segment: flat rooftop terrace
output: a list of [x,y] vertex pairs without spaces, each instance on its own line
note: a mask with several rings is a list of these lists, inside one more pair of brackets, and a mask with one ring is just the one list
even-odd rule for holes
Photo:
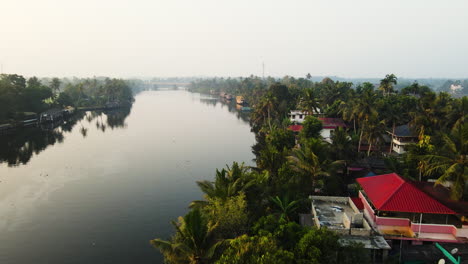
[[[326,226],[330,228],[346,228],[343,223],[344,214],[348,218],[346,219],[351,219],[357,212],[352,208],[347,199],[340,197],[336,197],[335,199],[328,199],[313,197],[313,203],[317,216],[321,226]],[[343,199],[337,199],[341,198]]]

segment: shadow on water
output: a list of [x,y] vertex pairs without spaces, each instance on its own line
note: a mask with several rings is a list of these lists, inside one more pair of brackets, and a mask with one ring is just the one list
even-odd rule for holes
[[96,128],[104,133],[107,128],[114,129],[122,129],[127,127],[125,120],[130,113],[132,107],[104,111],[82,112],[77,112],[70,117],[62,121],[51,123],[41,124],[34,127],[19,129],[10,134],[0,136],[0,163],[6,163],[10,166],[17,166],[23,164],[27,164],[30,160],[33,154],[38,154],[48,147],[58,143],[62,143],[65,138],[65,134],[72,133],[73,129],[78,125],[79,131],[84,138],[89,134],[89,129],[84,122],[92,123],[95,119]]

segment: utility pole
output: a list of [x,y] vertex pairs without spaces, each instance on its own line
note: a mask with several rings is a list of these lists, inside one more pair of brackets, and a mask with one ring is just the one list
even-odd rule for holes
[[265,65],[263,61],[262,64],[262,79],[265,80]]

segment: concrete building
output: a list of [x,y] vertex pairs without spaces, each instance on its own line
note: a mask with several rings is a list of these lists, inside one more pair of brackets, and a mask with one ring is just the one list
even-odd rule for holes
[[[418,245],[424,242],[468,243],[468,224],[462,220],[467,218],[464,213],[452,206],[444,204],[419,188],[416,183],[405,180],[395,173],[390,174],[380,175],[370,177],[358,178],[357,181],[362,188],[359,192],[359,198],[363,205],[363,209],[364,217],[372,228],[389,240],[408,240],[412,244]],[[465,208],[465,206],[460,206],[460,208]]]
[[340,234],[340,244],[345,245],[352,243],[361,243],[368,251],[373,263],[382,263],[387,259],[388,252],[391,248],[385,240],[383,236],[376,234],[364,217],[362,209],[358,208],[351,198],[347,197],[323,196],[310,196],[312,203],[312,210],[311,215],[300,215],[301,224],[306,225],[311,225],[320,228],[325,227]]
[[392,144],[393,144],[392,151],[398,154],[402,154],[406,152],[405,147],[405,146],[409,144],[418,142],[418,136],[412,131],[408,125],[401,125],[403,126],[399,126],[395,127],[395,133],[392,132],[394,131],[387,131],[387,133],[391,136]]
[[340,128],[338,127],[346,128],[346,124],[344,122],[341,118],[331,118],[319,117],[318,119],[322,122],[323,126],[323,127],[321,131],[321,135],[325,141],[329,142],[330,143],[332,142],[331,137],[336,129]]

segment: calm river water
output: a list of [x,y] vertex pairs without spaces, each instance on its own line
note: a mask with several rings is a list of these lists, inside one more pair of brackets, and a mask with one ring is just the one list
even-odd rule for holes
[[214,178],[215,170],[235,161],[243,161],[251,166],[254,157],[250,150],[255,140],[245,119],[235,109],[203,95],[180,91],[152,91],[138,94],[131,110],[106,113],[91,112],[54,129],[29,129],[12,136],[0,136],[0,264],[46,263],[50,264],[93,263],[162,263],[161,254],[149,245],[149,240],[156,237],[167,238],[173,231],[170,221],[186,213],[189,202],[202,196],[194,181]]

